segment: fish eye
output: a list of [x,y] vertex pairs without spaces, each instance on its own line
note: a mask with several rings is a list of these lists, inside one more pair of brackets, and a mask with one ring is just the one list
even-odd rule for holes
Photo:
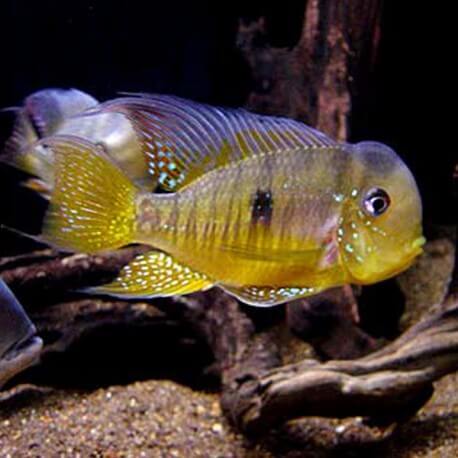
[[388,194],[383,189],[379,188],[371,188],[367,193],[364,199],[363,204],[364,210],[371,216],[378,216],[384,213],[388,208],[390,204],[390,198]]

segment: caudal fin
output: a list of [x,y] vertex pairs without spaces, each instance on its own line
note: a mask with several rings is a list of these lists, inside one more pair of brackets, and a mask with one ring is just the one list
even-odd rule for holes
[[112,163],[101,147],[77,137],[67,136],[54,136],[41,141],[46,146],[52,148],[55,158],[55,180],[49,208],[45,217],[42,233],[43,239],[55,246],[68,250],[92,253],[120,247],[133,241],[135,222],[135,208],[134,201],[137,189],[118,167]]

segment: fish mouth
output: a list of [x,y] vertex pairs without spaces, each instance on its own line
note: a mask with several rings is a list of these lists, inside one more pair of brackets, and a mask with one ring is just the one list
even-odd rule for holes
[[0,387],[15,375],[28,367],[38,361],[43,344],[42,339],[37,336],[37,330],[18,301],[5,283],[0,280]]
[[423,253],[423,246],[425,245],[426,241],[425,237],[424,236],[420,236],[413,241],[409,247],[406,254],[406,260],[404,264],[404,268],[401,271],[406,269],[407,268],[412,264],[416,257],[417,257]]
[[1,356],[0,361],[10,361],[16,358],[22,354],[27,354],[31,352],[36,349],[38,344],[42,344],[39,346],[41,347],[43,343],[41,338],[34,334],[29,336],[16,343],[11,347]]
[[38,362],[43,345],[42,339],[36,335],[32,335],[27,338],[22,340],[10,348],[0,357],[0,388],[9,380],[17,374],[32,365]]
[[417,255],[422,253],[421,252],[424,250],[422,248],[426,242],[426,238],[424,236],[420,236],[413,241],[411,246],[412,250],[417,252],[416,256]]
[[[396,257],[396,259],[387,260],[383,268],[378,272],[376,281],[378,282],[383,281],[396,276],[408,269],[413,263],[415,259],[423,252],[423,246],[426,242],[425,237],[419,236],[412,242],[406,245],[404,251],[401,251],[400,256]],[[373,283],[373,281],[367,281],[367,279],[359,277],[355,277],[349,268],[348,270],[355,284],[362,284]],[[399,263],[399,259],[402,261]]]
[[426,242],[425,237],[421,236],[413,241],[406,251],[404,262],[400,265],[395,268],[389,270],[385,273],[384,277],[385,279],[393,277],[398,275],[408,269],[412,265],[414,261],[419,255],[423,253],[423,246]]

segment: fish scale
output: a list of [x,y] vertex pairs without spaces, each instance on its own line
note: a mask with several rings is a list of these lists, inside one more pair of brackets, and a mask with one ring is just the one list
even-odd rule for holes
[[[286,163],[295,164],[297,174],[325,170],[331,161],[336,163],[343,152],[321,152],[317,150],[307,156],[303,151],[293,150],[280,156],[268,155],[247,159],[209,173],[174,195],[157,198],[153,195],[142,197],[148,201],[151,212],[160,211],[162,217],[156,221],[157,228],[148,226],[147,231],[138,238],[141,242],[150,244],[169,253],[178,260],[197,270],[202,270],[202,264],[209,265],[206,270],[210,276],[217,278],[223,273],[228,276],[227,265],[230,269],[230,283],[239,284],[244,279],[258,276],[264,272],[265,280],[259,284],[271,283],[273,277],[288,269],[288,263],[271,262],[258,259],[250,261],[237,254],[234,248],[250,246],[269,257],[269,248],[285,252],[304,251],[313,246],[320,246],[327,235],[322,229],[331,215],[339,211],[340,204],[333,199],[332,195],[318,192],[315,188],[320,180],[301,180],[296,184],[290,184],[294,191],[283,186],[288,180],[288,176],[277,174],[270,177],[266,171],[283,167],[286,173],[292,171],[292,166],[285,167]],[[252,201],[257,189],[269,189],[274,197],[273,218],[269,225],[252,225]],[[297,262],[294,258],[290,269],[297,278]],[[181,238],[179,227],[189,228]],[[284,209],[289,210],[289,219],[284,218]],[[306,220],[313,221],[313,224],[303,225]],[[293,281],[304,282],[300,276]],[[195,231],[190,231],[189,227],[195,227]],[[343,165],[344,158],[340,158]]]

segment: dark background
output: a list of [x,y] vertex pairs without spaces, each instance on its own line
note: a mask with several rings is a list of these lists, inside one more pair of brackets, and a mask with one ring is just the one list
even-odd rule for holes
[[[101,100],[114,97],[118,91],[139,91],[171,93],[206,102],[234,106],[243,105],[252,85],[249,69],[235,46],[238,18],[249,19],[264,15],[267,19],[271,43],[275,46],[293,47],[301,32],[304,0],[270,2],[252,1],[209,2],[168,0],[160,2],[116,1],[2,0],[0,4],[0,38],[1,54],[0,107],[19,105],[25,96],[44,87],[75,87],[88,92]],[[382,24],[382,40],[374,69],[361,83],[354,94],[351,140],[373,139],[385,142],[396,149],[409,165],[417,178],[423,198],[427,223],[451,223],[456,219],[457,207],[452,198],[451,164],[456,158],[455,85],[452,74],[456,54],[452,29],[447,26],[445,18],[453,16],[453,11],[433,9],[425,2],[385,0]],[[0,166],[1,218],[5,224],[29,230],[39,230],[39,214],[44,208],[40,199],[15,186],[19,175],[7,166]],[[1,140],[7,136],[11,127],[10,119],[4,114],[0,116]],[[12,251],[11,235],[3,233],[2,252]],[[19,248],[24,249],[28,246],[24,240]]]

